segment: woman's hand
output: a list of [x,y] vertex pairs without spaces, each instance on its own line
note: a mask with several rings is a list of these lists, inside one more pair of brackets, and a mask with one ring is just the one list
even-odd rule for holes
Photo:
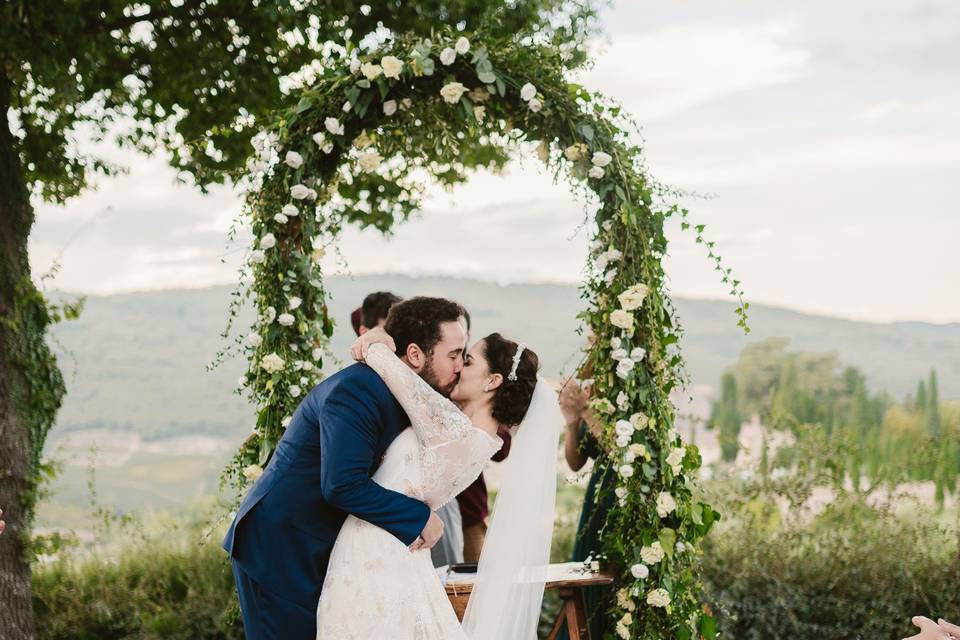
[[[954,636],[936,623],[926,617],[920,616],[916,616],[911,620],[915,626],[920,629],[920,632],[903,640],[953,640]],[[946,621],[940,621],[952,627],[951,623],[946,623]]]
[[356,361],[361,362],[365,360],[369,347],[374,344],[383,344],[394,353],[396,349],[395,343],[391,336],[381,327],[377,327],[367,331],[355,340],[350,349],[352,358]]
[[588,390],[581,388],[577,381],[570,379],[565,385],[561,391],[559,399],[560,408],[567,428],[578,428],[586,409],[589,396]]

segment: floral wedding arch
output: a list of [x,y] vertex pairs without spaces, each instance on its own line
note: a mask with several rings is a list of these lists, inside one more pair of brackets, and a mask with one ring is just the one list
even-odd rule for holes
[[[582,295],[587,307],[579,317],[595,336],[584,361],[593,378],[592,410],[602,420],[607,464],[617,468],[617,502],[603,530],[603,558],[617,577],[617,596],[609,613],[620,638],[694,638],[715,635],[713,618],[704,611],[698,573],[699,543],[720,515],[698,497],[691,478],[701,462],[697,447],[685,445],[674,429],[675,409],[668,396],[682,378],[682,360],[677,349],[680,331],[665,286],[662,263],[667,247],[663,223],[673,216],[689,229],[686,210],[667,201],[671,194],[647,177],[640,150],[629,142],[630,125],[616,105],[564,79],[563,48],[524,46],[512,41],[481,43],[451,29],[427,39],[398,36],[372,54],[343,49],[333,62],[304,69],[290,107],[253,140],[255,155],[250,159],[246,210],[254,239],[232,315],[245,297],[253,297],[258,319],[240,343],[251,363],[240,385],[259,409],[256,427],[225,470],[225,477],[240,489],[256,477],[270,457],[303,394],[321,379],[320,369],[335,324],[329,316],[320,259],[334,248],[341,228],[352,223],[386,232],[418,210],[427,183],[452,185],[466,180],[471,169],[502,167],[514,153],[534,150],[547,167],[597,206]],[[740,286],[721,265],[698,225],[694,230],[737,297]],[[745,326],[745,305],[740,306],[740,323]]]

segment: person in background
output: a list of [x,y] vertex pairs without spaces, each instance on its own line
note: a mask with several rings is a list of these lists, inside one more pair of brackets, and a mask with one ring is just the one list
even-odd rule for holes
[[[456,502],[459,506],[459,514],[462,519],[462,530],[463,547],[462,562],[474,564],[478,562],[487,530],[487,519],[489,512],[488,492],[483,473],[458,496]],[[512,436],[510,429],[500,428],[497,435],[504,441],[501,448],[491,459],[496,462],[502,462],[509,454]],[[465,317],[467,323],[468,341],[471,323],[470,315],[466,312]]]
[[[572,471],[579,472],[590,458],[594,460],[593,470],[589,479],[580,516],[571,561],[585,562],[589,557],[596,558],[601,551],[600,534],[608,514],[615,504],[616,473],[613,467],[603,463],[605,454],[599,442],[599,425],[593,418],[588,408],[590,392],[588,387],[570,379],[560,393],[560,404],[565,423],[564,450],[566,460]],[[608,617],[605,613],[609,607],[609,601],[612,591],[607,587],[588,587],[583,590],[584,605],[589,617],[588,623],[591,638],[603,638],[613,631],[607,623]],[[566,630],[562,630],[557,640],[567,640],[568,636]]]
[[361,308],[361,322],[358,331],[358,335],[362,335],[367,331],[376,327],[381,327],[385,324],[387,315],[391,307],[395,304],[402,301],[402,298],[390,292],[385,292],[381,291],[368,294],[364,299]]
[[[4,533],[5,527],[6,525],[4,520],[0,519],[0,534]],[[1,508],[0,511],[0,517],[2,517],[3,512]]]
[[362,307],[357,307],[351,314],[351,325],[356,335],[359,336],[362,323]]

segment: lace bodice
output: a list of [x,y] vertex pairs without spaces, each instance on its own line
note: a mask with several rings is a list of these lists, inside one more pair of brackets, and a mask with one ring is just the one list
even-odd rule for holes
[[388,450],[383,464],[374,477],[378,483],[424,501],[433,509],[438,509],[461,492],[479,476],[487,462],[502,447],[502,440],[474,426],[466,415],[450,401],[432,388],[383,344],[375,344],[368,348],[366,363],[379,374],[408,415],[415,439],[407,432],[398,437]]

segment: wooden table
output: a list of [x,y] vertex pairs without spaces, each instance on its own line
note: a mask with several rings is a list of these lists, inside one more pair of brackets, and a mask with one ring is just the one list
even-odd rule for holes
[[[614,579],[612,575],[587,571],[581,562],[549,564],[545,589],[557,589],[564,604],[546,640],[554,640],[566,622],[570,640],[590,640],[586,613],[581,589],[588,586],[608,585],[613,583]],[[475,574],[465,574],[449,573],[446,579],[445,589],[458,617],[462,621],[473,585]]]

